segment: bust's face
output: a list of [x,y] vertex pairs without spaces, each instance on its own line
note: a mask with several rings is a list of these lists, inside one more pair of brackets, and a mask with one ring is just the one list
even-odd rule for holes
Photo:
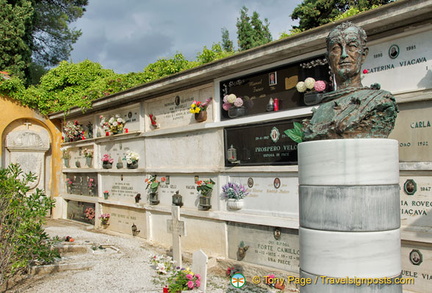
[[350,27],[342,31],[335,31],[330,34],[330,40],[328,50],[329,63],[333,72],[343,80],[346,80],[356,75],[359,75],[361,70],[361,66],[366,56],[366,52],[362,46],[358,29],[354,27]]

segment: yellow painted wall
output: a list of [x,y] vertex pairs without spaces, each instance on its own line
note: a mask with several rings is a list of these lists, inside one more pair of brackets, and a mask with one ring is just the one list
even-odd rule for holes
[[18,120],[26,120],[31,123],[41,125],[48,131],[50,135],[52,159],[51,162],[51,166],[48,167],[51,174],[49,183],[47,187],[50,189],[52,196],[58,196],[59,192],[59,185],[61,174],[61,153],[60,149],[61,141],[60,121],[51,121],[38,113],[38,112],[27,107],[23,106],[19,103],[8,97],[0,96],[0,107],[1,111],[0,120],[0,156],[2,159],[0,164],[3,169],[2,165],[4,161],[3,154],[4,156],[4,144],[6,135],[5,131],[10,124]]

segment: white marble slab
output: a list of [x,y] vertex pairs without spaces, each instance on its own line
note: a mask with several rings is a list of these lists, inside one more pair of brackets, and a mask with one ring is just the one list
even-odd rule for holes
[[400,111],[398,114],[394,130],[390,134],[389,138],[396,139],[399,141],[399,156],[401,162],[428,162],[432,161],[432,120],[430,114],[432,110],[432,101],[420,101],[422,102],[406,103],[398,105]]
[[299,168],[299,183],[307,185],[365,185],[388,184],[398,184],[399,178],[398,143],[396,140],[384,139],[343,139],[339,140],[325,140],[300,143],[298,148]]
[[136,225],[138,232],[136,234],[137,237],[146,238],[146,228],[147,226],[146,213],[144,210],[132,208],[124,207],[120,207],[109,205],[102,205],[101,213],[106,213],[110,214],[109,225],[105,228],[108,230],[123,233],[128,235],[132,235],[132,225]]
[[[430,230],[432,223],[432,184],[430,176],[407,176],[405,175],[400,177],[400,184],[401,188],[400,193],[400,212],[401,222],[403,227],[412,230]],[[407,186],[412,183],[414,188],[410,193],[410,186]],[[404,190],[408,188],[408,191]]]
[[[198,101],[205,102],[207,98],[213,97],[213,89],[212,85],[204,85],[206,86],[197,87],[163,96],[152,100],[146,103],[145,107],[147,126],[146,130],[150,131],[154,129],[154,128],[150,126],[150,120],[148,116],[150,114],[155,115],[158,126],[158,129],[163,129],[179,127],[191,124],[196,123],[195,119],[193,114],[189,112],[190,106],[194,101]],[[212,121],[213,117],[212,110],[215,104],[211,102],[207,110],[207,121]]]
[[345,231],[375,231],[395,229],[400,228],[400,218],[399,211],[400,207],[399,184],[391,185],[375,185],[371,186],[367,185],[355,186],[309,186],[303,185],[299,187],[300,209],[300,224],[302,227],[322,230]]
[[300,261],[301,269],[312,274],[339,277],[353,276],[360,277],[390,277],[398,275],[401,271],[400,248],[400,229],[378,232],[338,232],[322,231],[303,228],[299,228],[301,254]]
[[430,48],[432,44],[432,30],[414,33],[369,46],[369,52],[368,57],[363,65],[363,69],[367,69],[369,73],[363,75],[362,85],[369,86],[374,83],[380,83],[382,88],[391,92],[410,91],[432,87],[432,83],[429,77],[428,67],[432,59],[432,52]]
[[[275,237],[275,227],[271,227],[256,225],[252,225],[236,223],[231,223],[228,227],[228,254],[229,258],[239,261],[272,267],[294,273],[298,273],[299,267],[299,257],[300,253],[299,248],[298,236],[296,231],[287,229],[279,228],[280,233],[280,237]],[[242,242],[245,248],[240,247]]]
[[413,283],[404,285],[404,289],[409,290],[412,292],[430,292],[432,285],[432,249],[430,246],[426,246],[419,243],[412,243],[407,242],[402,244],[402,266],[403,264],[402,276],[405,278],[411,278],[415,279]]

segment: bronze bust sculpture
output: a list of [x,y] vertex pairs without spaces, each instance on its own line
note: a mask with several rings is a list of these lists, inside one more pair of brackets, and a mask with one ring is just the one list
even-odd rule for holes
[[315,110],[311,119],[304,121],[304,141],[328,139],[355,138],[387,138],[394,126],[398,110],[394,97],[390,92],[379,89],[378,85],[371,88],[363,87],[361,80],[361,67],[368,53],[368,49],[366,45],[366,34],[363,29],[349,22],[344,22],[331,31],[327,38],[327,58],[336,82],[336,91],[325,94],[321,105]]

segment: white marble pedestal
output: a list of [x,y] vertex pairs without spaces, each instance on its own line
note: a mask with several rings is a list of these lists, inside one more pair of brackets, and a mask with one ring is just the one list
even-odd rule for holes
[[392,284],[395,278],[400,277],[401,269],[400,216],[398,142],[390,139],[343,139],[306,142],[299,145],[298,156],[299,160],[300,266],[300,275],[304,278],[311,278],[312,284],[301,288],[301,293],[352,292],[402,292],[402,285]]

